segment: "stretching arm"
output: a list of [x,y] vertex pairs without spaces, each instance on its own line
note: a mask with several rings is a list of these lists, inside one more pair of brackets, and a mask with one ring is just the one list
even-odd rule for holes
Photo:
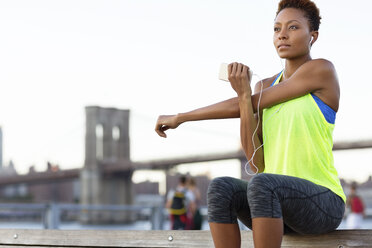
[[[265,87],[262,93],[262,97],[260,105],[260,109],[267,108],[286,101],[305,95],[309,93],[313,93],[319,97],[324,102],[337,112],[339,103],[340,91],[336,72],[332,63],[323,59],[315,59],[307,62],[300,66],[291,77],[282,81],[281,83],[271,87]],[[252,101],[254,112],[256,112],[259,97],[259,93],[257,93],[252,96]]]
[[[241,143],[246,156],[250,164],[252,171],[256,172],[260,172],[264,171],[264,164],[263,153],[262,149],[258,149],[255,154],[255,148],[261,146],[261,142],[258,134],[255,130],[257,126],[257,121],[255,117],[255,112],[253,108],[250,83],[248,70],[250,69],[246,66],[238,63],[234,63],[229,65],[229,80],[233,89],[235,90],[238,96],[239,107],[240,111],[240,131]],[[253,155],[253,159],[251,159]]]
[[236,97],[221,102],[204,107],[193,110],[188,112],[182,113],[175,115],[163,115],[159,116],[156,124],[155,129],[158,135],[165,138],[166,136],[165,131],[169,129],[174,129],[184,122],[204,120],[217,119],[237,118],[240,116],[238,98]]

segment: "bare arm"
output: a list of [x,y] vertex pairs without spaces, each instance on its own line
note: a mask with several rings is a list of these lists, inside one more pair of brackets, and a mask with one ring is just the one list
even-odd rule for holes
[[165,208],[169,209],[170,208],[172,204],[172,200],[170,199],[166,201]]
[[238,118],[240,116],[237,97],[204,107],[185,113],[182,113],[178,114],[178,118],[180,123],[182,123],[188,121],[192,121],[212,119]]
[[[249,75],[248,70],[250,69],[246,66],[238,63],[234,63],[229,65],[229,80],[233,89],[235,90],[238,95],[238,99],[240,112],[240,129],[241,143],[246,156],[250,164],[252,171],[256,172],[261,172],[264,170],[264,166],[263,153],[262,149],[257,150],[255,154],[254,154],[256,148],[260,146],[261,142],[258,134],[254,132],[257,126],[257,121],[254,112],[252,101],[250,84],[249,83]],[[251,157],[255,155],[251,161]]]
[[[310,93],[314,93],[324,102],[337,112],[338,108],[340,93],[338,81],[336,72],[331,62],[321,59],[309,61],[300,66],[297,70],[291,77],[272,87],[269,87],[263,90],[260,106],[260,109],[266,108]],[[259,93],[257,93],[252,96],[253,109],[256,112],[259,95]]]
[[[272,87],[264,87],[260,104],[260,110],[291,99],[313,92],[323,101],[336,111],[338,110],[339,96],[339,87],[336,73],[332,64],[328,61],[319,59],[310,61],[304,64],[288,79]],[[235,118],[240,118],[240,105],[238,96],[221,102],[204,107],[188,112],[175,115],[163,115],[159,116],[154,130],[162,137],[166,137],[165,131],[169,129],[175,129],[181,124],[188,121],[193,121],[214,119]],[[259,96],[259,91],[256,90],[250,101],[254,112],[256,114]],[[262,131],[259,128],[259,133]]]
[[178,127],[181,124],[185,122],[192,121],[204,120],[215,119],[238,118],[240,116],[239,109],[238,98],[236,97],[221,102],[204,107],[193,110],[189,112],[184,113],[180,113],[176,115],[163,115],[159,116],[155,127],[155,131],[159,134],[158,135],[165,138],[166,136],[165,131],[169,129],[173,129]]

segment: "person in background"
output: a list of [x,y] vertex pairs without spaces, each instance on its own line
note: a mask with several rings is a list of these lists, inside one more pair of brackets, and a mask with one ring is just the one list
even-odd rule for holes
[[191,224],[192,220],[190,218],[190,212],[195,212],[195,198],[193,194],[187,187],[187,177],[183,175],[179,177],[179,181],[177,187],[174,189],[170,190],[167,196],[166,208],[169,209],[171,225],[171,230],[187,230],[191,229]]
[[193,194],[195,198],[195,208],[193,213],[192,211],[192,225],[191,229],[194,230],[201,230],[202,226],[202,218],[199,207],[200,207],[201,195],[200,191],[196,184],[196,182],[194,178],[190,178],[188,182],[188,188]]
[[356,191],[357,187],[357,183],[353,182],[350,189],[350,193],[347,199],[346,205],[350,208],[350,211],[347,217],[346,223],[348,229],[360,229],[365,215],[365,208],[362,199],[357,195]]

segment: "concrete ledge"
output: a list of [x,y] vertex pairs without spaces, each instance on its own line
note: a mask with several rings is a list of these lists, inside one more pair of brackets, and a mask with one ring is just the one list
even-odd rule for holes
[[[213,247],[213,242],[211,236],[210,231],[129,231],[107,230],[44,230],[0,229],[0,248],[9,247],[79,247],[159,247]],[[282,247],[299,247],[303,248],[310,247],[334,247],[338,248],[357,247],[372,247],[372,230],[340,230],[322,235],[285,235],[283,239]],[[242,247],[253,247],[252,235],[251,231],[242,231]]]

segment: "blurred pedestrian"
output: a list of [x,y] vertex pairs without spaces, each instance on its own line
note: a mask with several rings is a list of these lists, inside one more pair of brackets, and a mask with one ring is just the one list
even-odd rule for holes
[[365,216],[365,209],[364,204],[360,196],[356,194],[358,193],[356,192],[357,188],[357,183],[353,182],[350,189],[350,193],[348,196],[346,204],[350,209],[350,211],[347,217],[346,223],[348,229],[357,229],[361,228],[364,216]]
[[201,230],[202,226],[203,219],[201,214],[200,211],[201,194],[199,189],[196,184],[196,182],[194,178],[190,178],[188,182],[188,189],[193,193],[195,200],[195,208],[193,212],[192,213],[192,225],[191,229],[194,230]]
[[174,189],[172,189],[168,192],[166,206],[169,210],[170,215],[171,227],[172,230],[186,230],[191,229],[191,224],[192,220],[191,220],[189,212],[193,212],[195,208],[195,199],[194,195],[187,187],[187,177],[183,175],[179,177],[179,181],[177,187]]

